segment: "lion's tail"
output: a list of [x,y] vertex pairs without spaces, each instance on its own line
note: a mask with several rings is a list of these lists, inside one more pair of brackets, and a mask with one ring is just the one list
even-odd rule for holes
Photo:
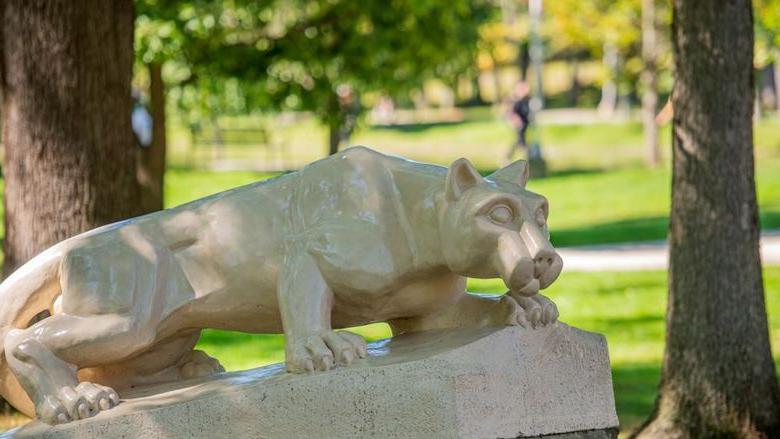
[[23,329],[52,314],[52,306],[60,292],[59,273],[62,254],[60,246],[56,246],[31,259],[0,284],[0,395],[14,407],[28,416],[34,416],[34,406],[8,366],[4,350],[7,334],[14,329]]

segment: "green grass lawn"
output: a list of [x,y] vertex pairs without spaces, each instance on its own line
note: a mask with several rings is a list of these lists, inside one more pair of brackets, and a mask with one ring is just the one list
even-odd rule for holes
[[[553,243],[557,246],[567,246],[664,239],[666,235],[670,200],[670,173],[667,169],[654,170],[642,168],[557,173],[542,179],[530,180],[528,188],[544,195],[549,199],[551,208],[549,221]],[[225,189],[267,178],[270,174],[247,172],[218,173],[214,172],[173,169],[166,174],[166,205],[172,206]],[[780,228],[780,159],[768,159],[758,164],[757,183],[763,228]]]
[[[382,151],[433,163],[447,164],[459,157],[468,157],[479,169],[494,169],[503,161],[508,148],[514,139],[514,134],[501,113],[487,107],[463,109],[463,121],[428,123],[385,127],[361,125],[349,143],[368,146]],[[609,170],[641,166],[645,156],[642,127],[639,122],[564,124],[547,122],[537,126],[538,138],[550,169],[555,172],[578,170]],[[263,125],[270,130],[275,143],[286,151],[286,159],[292,167],[323,157],[326,150],[326,133],[321,125],[311,117],[299,115],[295,118],[248,116],[222,118],[221,125],[226,128],[256,128]],[[181,126],[174,123],[170,131],[170,162],[175,165],[208,164],[214,152],[207,147],[191,148],[189,135]],[[755,145],[759,160],[770,158],[780,159],[780,119],[759,120],[755,126]],[[225,157],[239,159],[242,165],[252,164],[263,165],[265,161],[276,156],[253,144],[252,138],[246,138],[243,145],[228,143],[222,151]],[[668,125],[661,129],[659,136],[663,158],[668,161],[670,155],[671,133]]]

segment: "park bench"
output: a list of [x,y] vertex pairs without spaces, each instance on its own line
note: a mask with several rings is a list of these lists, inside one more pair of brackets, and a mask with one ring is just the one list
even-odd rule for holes
[[275,136],[264,126],[245,128],[226,128],[215,125],[205,127],[195,124],[190,126],[192,153],[189,159],[193,166],[217,170],[286,171],[289,164],[288,144]]

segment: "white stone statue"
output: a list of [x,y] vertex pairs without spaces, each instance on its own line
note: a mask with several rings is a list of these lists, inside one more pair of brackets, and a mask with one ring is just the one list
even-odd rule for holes
[[[466,159],[459,159],[448,168],[412,162],[357,146],[311,164],[294,173],[216,194],[178,207],[98,228],[61,242],[31,260],[0,285],[0,394],[23,412],[52,425],[89,417],[119,404],[118,392],[137,386],[208,375],[224,371],[217,361],[194,348],[203,327],[258,333],[285,333],[286,370],[295,373],[322,371],[366,357],[366,343],[359,335],[334,329],[387,321],[395,334],[433,329],[518,325],[531,329],[554,322],[559,314],[553,303],[537,293],[556,280],[563,263],[549,243],[546,222],[548,207],[546,199],[525,189],[528,173],[525,161],[516,162],[483,179]],[[498,299],[465,292],[466,277],[502,279],[510,292]]]

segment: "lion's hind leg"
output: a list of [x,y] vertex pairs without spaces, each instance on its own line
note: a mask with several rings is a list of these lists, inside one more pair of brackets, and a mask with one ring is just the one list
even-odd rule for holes
[[120,391],[135,387],[209,376],[226,371],[221,364],[214,358],[199,350],[193,349],[200,336],[200,330],[187,330],[161,340],[157,341],[146,350],[130,358],[114,364],[80,370],[78,375],[80,380],[96,382],[110,386]]
[[91,367],[118,362],[138,352],[145,350],[154,340],[154,333],[131,317],[111,314],[83,317],[64,314],[49,317],[26,329],[11,330],[5,341],[5,351],[9,366],[35,405],[37,416],[46,423],[55,424],[92,416],[98,412],[115,406],[120,401],[114,389],[90,382],[79,382],[76,371],[81,367]]
[[179,368],[179,376],[184,379],[204,377],[219,373],[225,372],[224,367],[220,364],[218,360],[210,356],[203,351],[199,350],[192,350]]

